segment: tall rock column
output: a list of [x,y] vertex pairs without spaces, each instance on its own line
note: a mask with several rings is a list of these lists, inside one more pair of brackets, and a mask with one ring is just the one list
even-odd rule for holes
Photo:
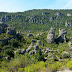
[[47,42],[50,43],[54,43],[55,39],[55,29],[51,27],[50,31],[48,33],[47,38]]

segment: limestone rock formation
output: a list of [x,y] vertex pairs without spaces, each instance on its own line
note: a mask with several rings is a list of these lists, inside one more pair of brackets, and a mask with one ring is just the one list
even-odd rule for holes
[[72,23],[70,21],[66,20],[65,25],[65,27],[71,27],[72,25]]
[[16,35],[16,29],[13,27],[7,27],[7,30],[6,34],[12,35]]
[[54,43],[55,39],[55,29],[51,27],[50,31],[48,33],[47,38],[47,42],[50,43]]
[[26,38],[27,36],[27,38],[33,36],[33,34],[32,33],[28,33],[30,34],[27,34]]
[[56,14],[57,16],[61,16],[63,15],[59,12],[57,12]]
[[6,60],[10,60],[12,58],[10,57],[5,57]]
[[72,47],[72,42],[69,42],[68,44],[71,49]]
[[37,53],[37,51],[35,50],[33,50],[29,52],[29,56],[30,55]]
[[41,45],[41,41],[39,40],[38,39],[36,45]]
[[67,37],[66,36],[67,32],[66,29],[59,29],[59,37],[57,39],[58,42],[64,42],[65,41],[66,42],[67,41]]
[[1,17],[1,22],[6,22],[10,21],[11,17],[11,15],[6,15]]
[[68,18],[69,17],[72,16],[72,14],[71,13],[67,13]]
[[16,53],[18,52],[20,54],[24,54],[25,53],[25,49],[18,49],[15,51],[13,52]]
[[8,26],[2,22],[0,22],[0,34],[4,32],[4,28],[6,28]]
[[40,48],[36,45],[34,45],[34,50],[38,50]]

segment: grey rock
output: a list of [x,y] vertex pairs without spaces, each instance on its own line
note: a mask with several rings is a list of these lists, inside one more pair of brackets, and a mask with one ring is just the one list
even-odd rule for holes
[[20,54],[24,54],[25,53],[25,49],[18,49],[15,51],[13,52],[16,53],[18,52]]
[[70,21],[66,20],[65,25],[65,27],[71,27],[72,25],[72,23]]
[[37,51],[35,50],[33,50],[29,52],[29,55],[35,54]]
[[68,43],[69,47],[71,47],[72,49],[72,42],[70,42]]
[[56,14],[57,16],[61,16],[63,15],[59,12],[57,12]]
[[33,36],[33,34],[32,33],[28,33],[30,34],[27,34],[26,38],[27,36],[27,38]]
[[39,40],[38,39],[36,45],[41,45],[41,41]]
[[50,43],[54,43],[55,39],[55,29],[53,28],[52,27],[48,33],[47,38],[47,42]]
[[11,60],[11,57],[5,57],[6,60]]
[[34,47],[30,45],[26,50],[26,52],[32,51],[31,50],[32,47]]
[[24,54],[25,53],[25,49],[21,49],[19,52],[19,54]]
[[71,13],[67,13],[68,18],[69,17],[72,16],[72,14]]
[[31,46],[34,46],[34,42],[31,42]]
[[65,43],[67,39],[66,36],[67,32],[66,29],[59,29],[59,37],[57,39],[58,42],[64,42],[65,40]]
[[16,29],[13,27],[7,27],[7,30],[6,34],[12,35],[16,35]]

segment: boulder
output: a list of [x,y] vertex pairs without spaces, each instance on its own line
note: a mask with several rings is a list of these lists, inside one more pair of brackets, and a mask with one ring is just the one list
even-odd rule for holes
[[68,43],[69,47],[72,47],[72,42],[70,42]]
[[18,49],[15,51],[13,52],[16,53],[18,52],[20,54],[24,54],[25,53],[25,49]]
[[31,46],[34,46],[34,42],[31,42]]
[[57,11],[56,16],[62,16],[62,15],[59,11],[58,13]]
[[71,27],[72,25],[72,23],[70,21],[66,20],[65,23],[65,27]]
[[25,53],[25,49],[21,49],[19,52],[19,54],[24,54]]
[[16,29],[13,27],[7,27],[7,30],[6,34],[12,35],[16,35]]
[[11,57],[5,57],[6,60],[11,60]]
[[39,49],[38,45],[34,45],[34,50],[38,50]]
[[26,38],[27,36],[27,38],[33,36],[33,34],[32,33],[28,33],[30,34],[27,34]]
[[38,39],[36,45],[41,45],[41,41],[39,40]]
[[33,50],[29,52],[29,56],[30,55],[37,53],[37,51],[35,50]]
[[33,46],[30,45],[26,50],[26,52],[32,51],[31,50]]
[[67,13],[68,18],[69,17],[72,16],[72,14],[71,13]]

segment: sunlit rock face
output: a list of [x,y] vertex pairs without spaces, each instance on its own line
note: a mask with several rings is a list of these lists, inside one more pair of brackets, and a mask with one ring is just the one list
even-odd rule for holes
[[50,43],[54,43],[55,39],[55,29],[51,27],[50,31],[48,33],[47,38],[47,42]]

